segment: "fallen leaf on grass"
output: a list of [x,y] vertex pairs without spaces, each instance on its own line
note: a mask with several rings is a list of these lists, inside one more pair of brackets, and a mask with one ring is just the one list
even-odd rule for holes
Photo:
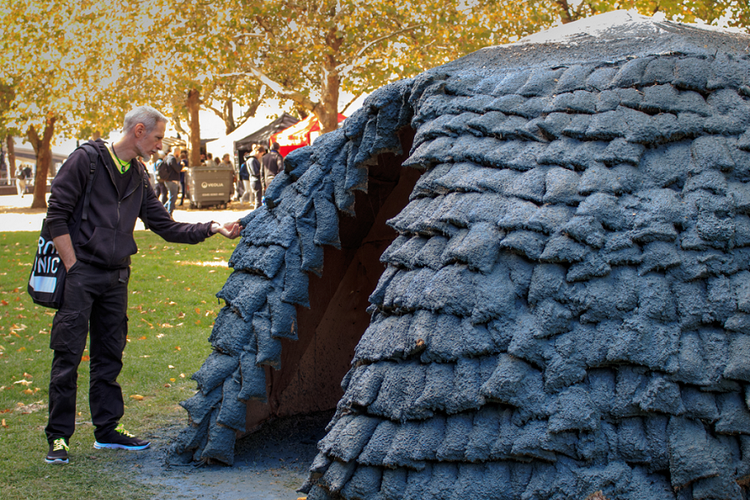
[[25,377],[23,378],[29,379],[33,378],[33,375],[30,374],[26,372],[24,372],[23,376]]
[[184,312],[180,312],[179,314],[178,312],[177,318],[180,319],[184,318],[185,317],[185,313]]
[[144,396],[135,394],[136,395],[130,395],[130,398],[135,400],[140,401],[144,399]]
[[172,325],[168,323],[165,323],[161,324],[161,327],[164,328],[173,328],[173,325]]
[[90,361],[90,356],[88,355],[83,355],[81,359],[82,362],[86,362]]
[[164,387],[169,388],[171,387],[171,384],[167,383],[166,384],[165,382]]
[[183,373],[181,373],[180,376],[180,378],[185,378],[185,374]]
[[201,310],[199,308],[195,308],[195,313],[199,315],[201,314]]
[[177,380],[174,378],[170,378],[170,380],[169,378],[170,382],[174,382]]
[[1,302],[0,300],[0,304],[2,304],[2,306],[6,306],[10,304],[5,300],[3,299]]
[[142,336],[137,339],[139,340],[146,340],[147,338],[146,336]]
[[5,410],[0,410],[0,414],[8,413],[12,411],[11,409],[3,409]]
[[1,427],[8,428],[8,426],[5,419],[2,419],[1,425],[3,426]]
[[174,369],[175,367],[172,365],[168,365],[169,370],[170,369]]
[[181,351],[181,347],[178,345],[179,346],[175,346],[175,350],[180,351]]
[[22,391],[24,393],[29,395],[34,394],[35,391],[34,391],[30,389],[26,389]]
[[33,382],[23,379],[21,380],[15,381],[14,384],[21,384],[27,386],[32,384]]

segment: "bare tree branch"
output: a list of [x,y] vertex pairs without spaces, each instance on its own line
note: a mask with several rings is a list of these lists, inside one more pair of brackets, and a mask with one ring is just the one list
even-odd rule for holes
[[336,69],[342,77],[356,66],[356,60],[360,58],[363,54],[373,46],[383,41],[409,31],[415,30],[424,26],[420,24],[408,27],[391,33],[378,38],[368,43],[352,58],[352,63],[348,65],[344,64],[339,65]]
[[357,95],[345,105],[342,109],[340,113],[345,115],[346,117],[346,110],[356,101],[361,97],[361,95]]

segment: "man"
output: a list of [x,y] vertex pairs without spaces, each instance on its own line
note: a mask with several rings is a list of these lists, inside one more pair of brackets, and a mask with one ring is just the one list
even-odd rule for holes
[[90,333],[90,384],[89,399],[95,438],[94,448],[136,450],[145,449],[151,444],[130,434],[118,424],[125,411],[122,392],[116,381],[122,367],[122,356],[127,334],[127,285],[130,274],[130,256],[138,251],[133,235],[136,218],[140,217],[149,228],[170,242],[195,244],[218,232],[233,239],[240,233],[236,222],[221,226],[216,223],[187,224],[174,222],[147,184],[146,173],[136,156],[147,158],[161,148],[167,119],[155,109],[143,105],[130,111],[124,119],[124,136],[110,146],[101,140],[88,142],[99,152],[92,177],[88,152],[81,149],[75,151],[63,165],[54,180],[48,206],[47,221],[54,243],[68,272],[65,283],[63,304],[54,317],[51,333],[50,347],[54,350],[49,387],[49,419],[45,431],[50,446],[45,461],[53,464],[68,463],[68,443],[75,430],[77,370]]
[[172,216],[175,207],[180,186],[179,184],[180,178],[181,165],[178,159],[180,154],[180,150],[177,146],[174,150],[174,153],[171,152],[171,148],[167,147],[167,155],[164,160],[166,167],[166,176],[164,180],[164,184],[168,194],[168,198],[165,206],[169,215]]
[[27,187],[26,169],[19,166],[16,170],[15,177],[16,175],[16,183],[17,193],[22,199],[24,195]]
[[263,156],[261,164],[261,174],[262,190],[264,194],[274,177],[284,169],[283,157],[279,152],[280,145],[275,141],[271,143],[271,150]]
[[243,184],[245,191],[242,200],[243,203],[252,199],[253,209],[259,208],[261,204],[261,161],[266,152],[265,147],[255,144],[251,152],[251,155],[245,165],[246,177],[243,177]]
[[184,199],[187,192],[186,185],[186,177],[187,171],[189,164],[187,157],[187,150],[181,150],[179,158],[180,170],[180,189],[181,195],[179,204],[181,207],[184,203]]

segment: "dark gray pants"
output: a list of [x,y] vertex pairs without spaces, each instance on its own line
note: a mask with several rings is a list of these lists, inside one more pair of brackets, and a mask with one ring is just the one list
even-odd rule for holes
[[45,430],[49,443],[60,437],[70,438],[75,432],[77,372],[86,344],[86,338],[89,333],[90,378],[89,401],[96,439],[104,437],[116,427],[124,412],[124,406],[121,388],[116,381],[122,367],[122,354],[126,343],[127,329],[127,285],[130,269],[106,270],[78,261],[69,271],[65,282],[64,301],[53,321],[50,346],[54,351],[49,388],[49,421]]

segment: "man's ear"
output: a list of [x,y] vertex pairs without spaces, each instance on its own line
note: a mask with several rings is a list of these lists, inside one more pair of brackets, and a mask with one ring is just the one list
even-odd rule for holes
[[145,131],[145,127],[142,123],[138,123],[134,128],[134,133],[136,138],[140,138],[143,134]]

